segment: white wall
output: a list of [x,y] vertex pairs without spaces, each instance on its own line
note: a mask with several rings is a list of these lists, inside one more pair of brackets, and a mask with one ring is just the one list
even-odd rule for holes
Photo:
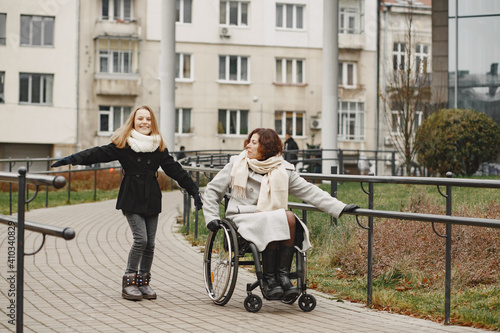
[[[0,46],[0,70],[5,72],[5,104],[0,104],[0,142],[9,143],[76,143],[76,101],[77,17],[77,1],[54,2],[26,0],[22,1],[0,1],[0,12],[7,13],[6,34],[6,46]],[[48,106],[28,105],[19,104],[19,72],[54,74],[53,99],[53,105]],[[55,16],[54,47],[34,47],[20,46],[20,14],[48,16]]]

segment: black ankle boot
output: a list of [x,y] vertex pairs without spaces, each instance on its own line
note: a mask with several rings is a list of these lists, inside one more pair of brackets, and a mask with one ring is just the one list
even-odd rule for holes
[[279,267],[278,280],[284,291],[283,300],[290,300],[298,297],[300,293],[297,287],[292,284],[289,278],[290,271],[294,253],[296,248],[287,246],[280,245],[279,250]]
[[282,288],[279,284],[276,278],[277,259],[278,251],[277,249],[267,249],[262,252],[262,264],[263,270],[264,288],[264,292],[268,299],[272,300],[277,299],[281,299],[284,292]]
[[130,274],[126,274],[123,276],[122,285],[122,297],[125,299],[139,301],[143,299],[142,293],[141,292],[138,287],[137,282],[137,274],[135,273],[128,273]]
[[142,294],[144,300],[145,299],[156,299],[157,295],[154,291],[150,286],[151,275],[150,273],[146,273],[144,274],[140,275],[139,273],[137,283],[138,281],[138,287]]

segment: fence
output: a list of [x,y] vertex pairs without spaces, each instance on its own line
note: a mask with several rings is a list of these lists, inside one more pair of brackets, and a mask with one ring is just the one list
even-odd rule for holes
[[[10,216],[0,215],[0,223],[6,224],[10,227],[7,233],[9,247],[8,260],[9,274],[14,274],[14,257],[16,257],[16,287],[15,291],[16,295],[16,310],[14,314],[16,326],[16,332],[23,332],[24,267],[24,256],[29,255],[34,255],[40,251],[44,245],[46,235],[60,237],[71,241],[75,236],[74,230],[70,228],[63,228],[45,225],[34,222],[25,221],[25,205],[34,199],[38,193],[39,186],[51,186],[57,188],[61,188],[65,186],[66,182],[65,178],[60,176],[26,175],[26,168],[22,167],[18,169],[18,174],[12,173],[0,172],[0,180],[11,183],[17,181],[18,185],[18,210],[17,219]],[[35,251],[30,253],[24,253],[24,238],[25,230],[41,233],[43,234],[41,246]],[[34,194],[31,198],[26,199],[26,192],[27,184],[35,185],[36,189]],[[13,228],[17,227],[17,250],[14,246],[15,233]]]
[[[398,219],[422,222],[430,222],[436,235],[446,239],[445,252],[446,259],[445,286],[445,324],[450,324],[451,302],[451,260],[452,238],[452,225],[466,225],[479,227],[500,228],[500,220],[479,218],[461,217],[452,217],[452,187],[466,187],[500,189],[500,181],[490,180],[460,179],[453,179],[451,173],[447,173],[447,178],[375,176],[341,175],[332,171],[332,175],[324,174],[300,173],[306,180],[319,181],[326,181],[331,183],[330,192],[332,196],[337,196],[337,182],[359,182],[362,190],[368,197],[368,209],[360,208],[353,212],[345,214],[356,215],[356,220],[359,226],[367,231],[368,243],[367,256],[368,260],[367,283],[367,305],[370,306],[372,302],[373,278],[373,242],[374,218]],[[437,186],[438,193],[446,199],[446,215],[425,214],[394,211],[374,210],[374,187],[376,183],[408,184]],[[221,169],[192,166],[186,166],[185,168],[196,175],[196,179],[200,179],[198,174],[203,173],[210,179]],[[292,210],[296,209],[302,211],[302,217],[305,223],[307,220],[307,211],[318,211],[316,207],[303,203],[296,203],[288,202],[288,208]],[[189,213],[192,206],[188,197],[184,202],[184,222],[189,232]],[[446,223],[446,234],[444,235],[438,233],[434,225],[436,223]],[[367,225],[363,225],[358,219],[362,216],[368,217]],[[196,213],[195,218],[195,234],[197,231],[198,217]],[[445,187],[444,193],[440,187]],[[364,184],[368,184],[367,190]]]

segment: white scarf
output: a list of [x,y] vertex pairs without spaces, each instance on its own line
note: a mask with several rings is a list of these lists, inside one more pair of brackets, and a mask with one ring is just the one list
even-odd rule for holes
[[144,135],[140,133],[134,129],[132,129],[130,136],[127,140],[127,143],[130,145],[131,149],[138,153],[154,152],[159,147],[161,140],[161,136],[157,134],[155,135]]
[[261,184],[257,206],[257,211],[270,211],[282,208],[286,210],[288,202],[288,175],[284,166],[282,156],[274,156],[262,161],[255,159],[248,159],[246,150],[239,154],[235,162],[231,171],[231,181],[232,195],[239,198],[246,198],[246,187],[250,168],[257,173],[264,174]]

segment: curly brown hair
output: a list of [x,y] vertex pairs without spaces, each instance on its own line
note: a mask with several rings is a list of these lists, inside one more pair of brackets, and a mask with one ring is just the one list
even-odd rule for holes
[[258,150],[262,155],[264,160],[276,155],[282,155],[283,151],[283,144],[276,131],[272,129],[268,128],[256,128],[250,133],[248,137],[244,142],[244,148],[250,141],[251,137],[255,134],[259,134],[259,146]]

